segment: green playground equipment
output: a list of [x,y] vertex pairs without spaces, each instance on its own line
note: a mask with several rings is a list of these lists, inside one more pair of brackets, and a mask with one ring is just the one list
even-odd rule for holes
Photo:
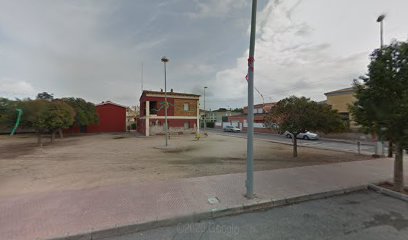
[[13,136],[15,133],[20,123],[21,117],[23,113],[22,109],[16,109],[16,110],[18,113],[16,122],[14,128],[13,127],[11,134],[10,132],[10,136]]

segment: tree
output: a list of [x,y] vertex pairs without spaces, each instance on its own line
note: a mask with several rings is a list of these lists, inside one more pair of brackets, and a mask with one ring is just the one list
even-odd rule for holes
[[47,111],[47,107],[50,102],[43,100],[27,100],[25,101],[19,101],[17,104],[18,108],[22,109],[24,113],[20,123],[23,127],[35,130],[37,134],[38,138],[38,144],[41,145],[42,143],[42,135],[48,131],[45,121],[45,117],[44,116]]
[[75,113],[75,118],[74,125],[81,126],[88,126],[93,124],[97,124],[99,122],[99,118],[94,104],[90,102],[86,102],[84,99],[80,98],[76,98],[70,97],[72,98],[65,98],[59,99],[62,101],[68,104],[74,109]]
[[75,113],[73,109],[67,104],[61,101],[51,101],[38,99],[36,100],[31,100],[19,101],[17,104],[18,108],[23,109],[24,114],[21,120],[21,125],[25,127],[34,129],[37,133],[38,137],[38,144],[42,146],[42,135],[45,133],[52,133],[51,141],[53,141],[55,136],[55,132],[60,129],[68,128],[73,124],[74,120]]
[[58,130],[60,133],[61,138],[62,136],[62,129],[64,129],[68,128],[73,125],[74,121],[75,112],[73,108],[69,105],[66,103],[62,101],[57,100],[49,103],[48,110],[45,115],[45,122],[48,129],[51,133],[51,141],[52,143],[55,138],[55,134]]
[[234,109],[230,110],[233,112],[243,113],[243,108],[236,108]]
[[10,128],[14,125],[16,118],[16,101],[14,101],[4,98],[0,98],[0,129],[6,129]]
[[402,191],[404,187],[403,166],[403,150],[408,148],[408,50],[408,42],[398,42],[394,41],[388,46],[373,51],[370,56],[372,60],[368,66],[368,71],[367,75],[360,77],[360,81],[355,81],[356,101],[351,108],[355,121],[366,129],[373,132],[395,144],[396,151],[394,165],[394,188],[399,191]]
[[273,107],[272,107],[270,112],[267,116],[267,121],[278,125],[281,131],[287,131],[292,134],[293,144],[293,157],[297,157],[297,138],[298,134],[307,131],[320,131],[326,133],[344,130],[344,125],[337,111],[331,109],[330,105],[324,104],[320,104],[304,97],[300,97],[291,96],[280,101]]
[[53,94],[52,94],[45,92],[41,92],[43,93],[38,93],[36,99],[41,100],[45,100],[52,101],[54,98]]

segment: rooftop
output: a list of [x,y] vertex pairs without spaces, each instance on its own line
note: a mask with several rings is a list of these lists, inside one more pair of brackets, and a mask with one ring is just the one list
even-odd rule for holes
[[[170,96],[176,96],[193,97],[200,97],[200,95],[187,93],[183,93],[175,92],[172,90],[171,91],[167,91],[167,95]],[[163,95],[166,93],[163,91],[158,91],[144,90],[142,94],[143,95]]]
[[325,93],[326,96],[329,95],[343,94],[348,93],[353,93],[354,91],[353,87],[348,87],[350,88],[345,88],[329,92]]
[[98,104],[96,104],[96,106],[107,105],[107,104],[114,105],[120,107],[128,109],[126,108],[129,108],[123,105],[118,104],[110,101],[104,101]]

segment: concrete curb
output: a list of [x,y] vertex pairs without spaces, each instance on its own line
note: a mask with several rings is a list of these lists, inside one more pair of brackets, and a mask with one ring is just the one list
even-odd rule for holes
[[156,228],[201,221],[216,218],[235,215],[249,212],[265,210],[268,209],[307,201],[321,199],[340,195],[362,190],[367,189],[367,185],[363,185],[361,186],[353,187],[306,195],[283,199],[255,199],[255,202],[232,206],[227,208],[215,209],[205,212],[197,213],[166,219],[151,221],[143,223],[138,223],[122,226],[115,226],[109,229],[97,230],[92,229],[88,232],[71,235],[68,232],[65,236],[47,239],[50,240],[95,240],[124,235]]
[[384,188],[373,184],[369,184],[368,187],[368,189],[370,189],[382,194],[395,198],[396,198],[403,201],[408,202],[408,196],[404,194],[390,190],[391,189]]

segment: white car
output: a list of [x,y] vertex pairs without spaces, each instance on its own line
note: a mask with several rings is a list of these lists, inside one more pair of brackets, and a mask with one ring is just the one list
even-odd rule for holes
[[[300,132],[297,136],[298,139],[311,140],[318,140],[319,138],[318,134],[307,131],[308,132],[301,133]],[[292,138],[292,134],[290,132],[286,131],[285,130],[284,135],[288,138]]]
[[240,132],[241,130],[242,129],[232,126],[226,126],[223,128],[224,132]]

